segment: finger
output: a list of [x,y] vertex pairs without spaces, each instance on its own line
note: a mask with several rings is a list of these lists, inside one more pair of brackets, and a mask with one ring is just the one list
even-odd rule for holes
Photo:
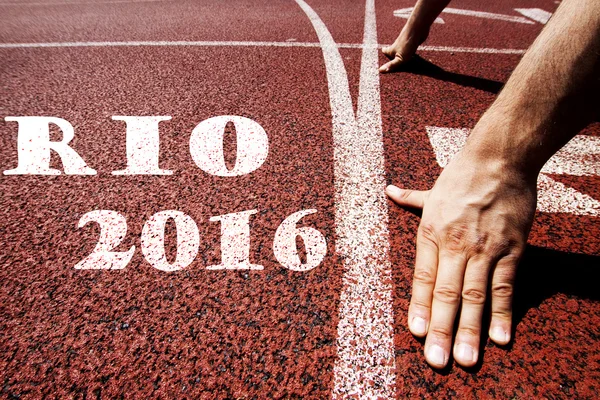
[[492,316],[489,333],[490,338],[496,343],[500,345],[504,345],[509,343],[511,338],[512,318],[512,303],[516,270],[519,257],[512,255],[503,258],[499,260],[493,273],[491,288],[491,304]]
[[398,69],[399,69],[399,67],[405,63],[405,61],[401,55],[396,55],[393,59],[380,67],[379,70],[380,73],[387,73],[392,72]]
[[469,260],[465,271],[464,280],[462,291],[462,304],[460,312],[459,326],[457,330],[453,352],[455,360],[461,365],[465,367],[470,367],[475,365],[478,359],[481,334],[482,321],[486,297],[489,275],[492,265],[492,260],[482,257],[474,257]]
[[438,248],[435,236],[430,229],[424,228],[422,223],[417,233],[415,269],[414,273],[411,300],[409,308],[408,319],[409,328],[412,334],[418,337],[423,337],[427,334],[431,311],[431,305],[433,297],[433,291],[436,279],[438,260]]
[[415,208],[422,209],[425,201],[429,194],[429,191],[420,191],[405,189],[401,189],[393,185],[389,185],[386,189],[386,193],[393,201],[401,206],[403,206]]
[[433,298],[431,310],[431,318],[427,338],[425,345],[425,355],[426,359],[430,365],[436,368],[441,368],[445,367],[448,361],[452,342],[452,337],[455,318],[459,307],[461,293],[463,285],[464,274],[467,262],[465,255],[454,252],[450,253],[442,250],[440,256],[435,287],[433,291]]

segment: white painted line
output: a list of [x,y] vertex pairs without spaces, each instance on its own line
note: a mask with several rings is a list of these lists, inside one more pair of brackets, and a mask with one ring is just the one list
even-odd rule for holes
[[[400,9],[393,11],[393,16],[405,19],[409,19],[411,14],[414,7],[411,7],[407,8]],[[445,24],[445,22],[441,17],[437,17],[434,22],[434,23],[441,24]]]
[[40,2],[34,3],[21,2],[17,3],[0,3],[0,7],[24,7],[31,6],[35,7],[40,6],[52,6],[75,5],[79,6],[84,5],[88,5],[93,6],[105,4],[125,4],[144,3],[161,2],[165,2],[169,0],[105,0],[107,1],[89,2],[81,2],[77,1],[69,2],[52,2],[44,3]]
[[442,13],[452,14],[482,18],[486,19],[490,19],[499,20],[518,23],[529,24],[533,24],[533,22],[523,17],[492,13],[486,12],[477,11],[460,9],[450,8],[445,8]]
[[43,48],[66,47],[100,47],[153,46],[176,47],[182,46],[201,47],[234,47],[238,46],[259,47],[320,47],[319,43],[295,42],[269,42],[247,41],[97,41],[86,41],[84,42],[69,42],[25,43],[0,43],[0,48]]
[[439,166],[445,168],[453,157],[463,148],[470,131],[468,128],[451,128],[427,126],[426,129],[429,139],[431,143]]
[[516,54],[520,55],[525,53],[528,50],[524,49],[505,49],[483,48],[458,47],[436,46],[420,46],[417,50],[424,51],[451,52],[462,53],[471,53],[494,54]]
[[389,253],[387,204],[384,193],[385,186],[383,142],[382,133],[374,0],[367,0],[365,15],[364,47],[362,60],[359,92],[358,119],[354,115],[346,70],[338,49],[326,26],[312,8],[302,0],[295,0],[311,21],[321,44],[325,63],[329,91],[334,145],[336,252],[341,255],[344,263],[343,289],[340,298],[340,318],[338,326],[338,358],[334,367],[334,378],[333,399],[345,397],[395,399],[395,363],[393,341],[393,318],[391,284],[391,267],[388,257]]
[[542,24],[546,24],[552,15],[553,14],[542,9],[536,8],[515,8],[515,12],[516,11],[525,16],[529,18]]
[[552,157],[543,167],[542,172],[550,174],[554,174],[558,175],[562,174],[580,176],[600,176],[600,137],[577,135]]
[[[184,46],[197,47],[315,47],[313,48],[322,47],[321,43],[313,42],[296,42],[292,41],[278,42],[244,41],[96,41],[87,41],[83,42],[50,42],[28,43],[0,43],[0,48],[51,48],[74,47],[125,47],[129,46],[134,47],[143,46],[176,47]],[[505,49],[435,46],[420,46],[419,51],[447,52],[466,53],[501,54],[524,54],[526,49]],[[327,45],[341,48],[362,49],[367,47],[376,48],[380,48],[389,45],[377,44],[371,44],[367,45],[352,43],[331,43]]]
[[588,195],[582,193],[555,180],[544,174],[540,174],[538,179],[537,186],[538,191],[537,196],[537,210],[541,212],[552,213],[569,213],[577,215],[584,215],[597,217],[600,216],[600,202]]
[[[518,16],[514,16],[494,13],[460,9],[450,8],[446,8],[441,12],[448,14],[453,14],[487,19],[500,20],[510,22],[526,24],[533,24],[533,22],[528,19]],[[393,15],[400,18],[408,19],[414,7],[394,10]],[[438,17],[435,22],[438,23],[445,23],[444,20]]]
[[[538,197],[537,210],[541,212],[556,213],[570,213],[578,215],[600,216],[600,201],[552,179],[545,174],[587,176],[600,176],[600,138],[581,135],[577,135],[548,161],[544,167],[538,179]],[[465,128],[455,128],[433,127],[428,126],[426,129],[438,163],[443,169],[451,159],[465,144],[470,130]]]
[[384,189],[386,185],[379,80],[379,58],[374,0],[366,0],[363,45],[357,111],[357,130],[352,132],[334,128],[335,158],[334,162],[336,197],[336,216],[337,252],[343,256],[345,267],[340,303],[338,330],[338,358],[334,368],[334,380],[333,399],[353,397],[368,399],[395,399],[395,366],[391,264],[389,258],[388,207]]

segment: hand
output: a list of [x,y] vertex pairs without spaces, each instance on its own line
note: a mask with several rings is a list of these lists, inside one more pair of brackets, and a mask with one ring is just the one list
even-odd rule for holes
[[491,293],[491,319],[489,335],[494,342],[501,345],[507,344],[511,338],[513,286],[518,262],[523,252],[534,215],[536,203],[536,177],[525,177],[515,169],[506,166],[504,162],[478,157],[466,149],[455,157],[443,171],[430,191],[404,190],[390,185],[386,190],[388,196],[399,205],[423,209],[422,218],[417,235],[417,245],[412,296],[408,316],[409,329],[417,337],[427,337],[425,344],[425,356],[428,363],[437,369],[447,366],[452,344],[455,318],[460,309],[460,315],[453,350],[454,359],[465,368],[475,365],[478,361],[484,304]]

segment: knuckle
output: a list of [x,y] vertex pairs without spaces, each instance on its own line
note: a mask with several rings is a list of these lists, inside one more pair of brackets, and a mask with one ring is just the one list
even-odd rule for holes
[[480,327],[478,327],[469,325],[467,326],[460,326],[457,333],[457,336],[466,336],[475,337],[479,338],[481,334],[481,330]]
[[418,236],[421,240],[422,244],[424,242],[426,243],[435,244],[438,242],[435,228],[432,224],[428,223],[422,223],[419,227],[418,232]]
[[477,288],[465,288],[462,293],[463,302],[478,305],[484,304],[486,299],[486,295],[485,291]]
[[446,303],[451,304],[458,303],[460,299],[460,292],[456,287],[448,285],[442,285],[435,288],[433,294],[434,299]]
[[489,255],[487,250],[487,246],[488,240],[489,235],[485,234],[481,234],[479,235],[478,235],[475,241],[470,244],[470,249],[473,254],[478,254]]
[[503,237],[494,241],[494,242],[489,248],[488,253],[493,257],[503,256],[511,259],[516,257],[517,258],[515,253],[518,253],[519,243],[515,240],[508,238]]
[[431,270],[420,268],[419,269],[415,269],[414,276],[414,281],[415,281],[421,284],[428,285],[433,285],[435,282],[435,277]]
[[452,334],[452,327],[442,326],[431,326],[428,333],[433,335],[433,336],[446,339],[447,338],[451,338]]
[[467,246],[467,236],[468,228],[463,225],[456,225],[448,228],[445,232],[444,237],[446,246],[449,250],[456,251],[463,251]]
[[507,299],[512,298],[514,289],[512,284],[506,283],[497,283],[492,285],[492,289],[491,289],[493,297],[498,298]]
[[491,314],[492,319],[501,320],[510,322],[512,317],[512,313],[510,309],[503,309],[501,310],[493,310]]
[[416,310],[420,310],[429,312],[431,308],[431,304],[429,303],[425,300],[420,298],[413,297],[411,301],[411,307],[412,307]]

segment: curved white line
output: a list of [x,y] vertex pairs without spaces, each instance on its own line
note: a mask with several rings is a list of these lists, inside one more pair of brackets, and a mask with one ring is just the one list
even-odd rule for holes
[[338,358],[334,367],[334,379],[333,398],[395,399],[395,367],[391,275],[391,265],[389,261],[388,220],[387,202],[384,193],[385,183],[384,160],[378,68],[378,56],[374,0],[366,0],[365,25],[357,114],[356,119],[352,107],[347,74],[337,46],[327,28],[311,7],[302,0],[295,0],[311,21],[321,44],[326,68],[333,124],[336,224],[336,251],[344,261],[344,275],[340,303],[337,346]]

